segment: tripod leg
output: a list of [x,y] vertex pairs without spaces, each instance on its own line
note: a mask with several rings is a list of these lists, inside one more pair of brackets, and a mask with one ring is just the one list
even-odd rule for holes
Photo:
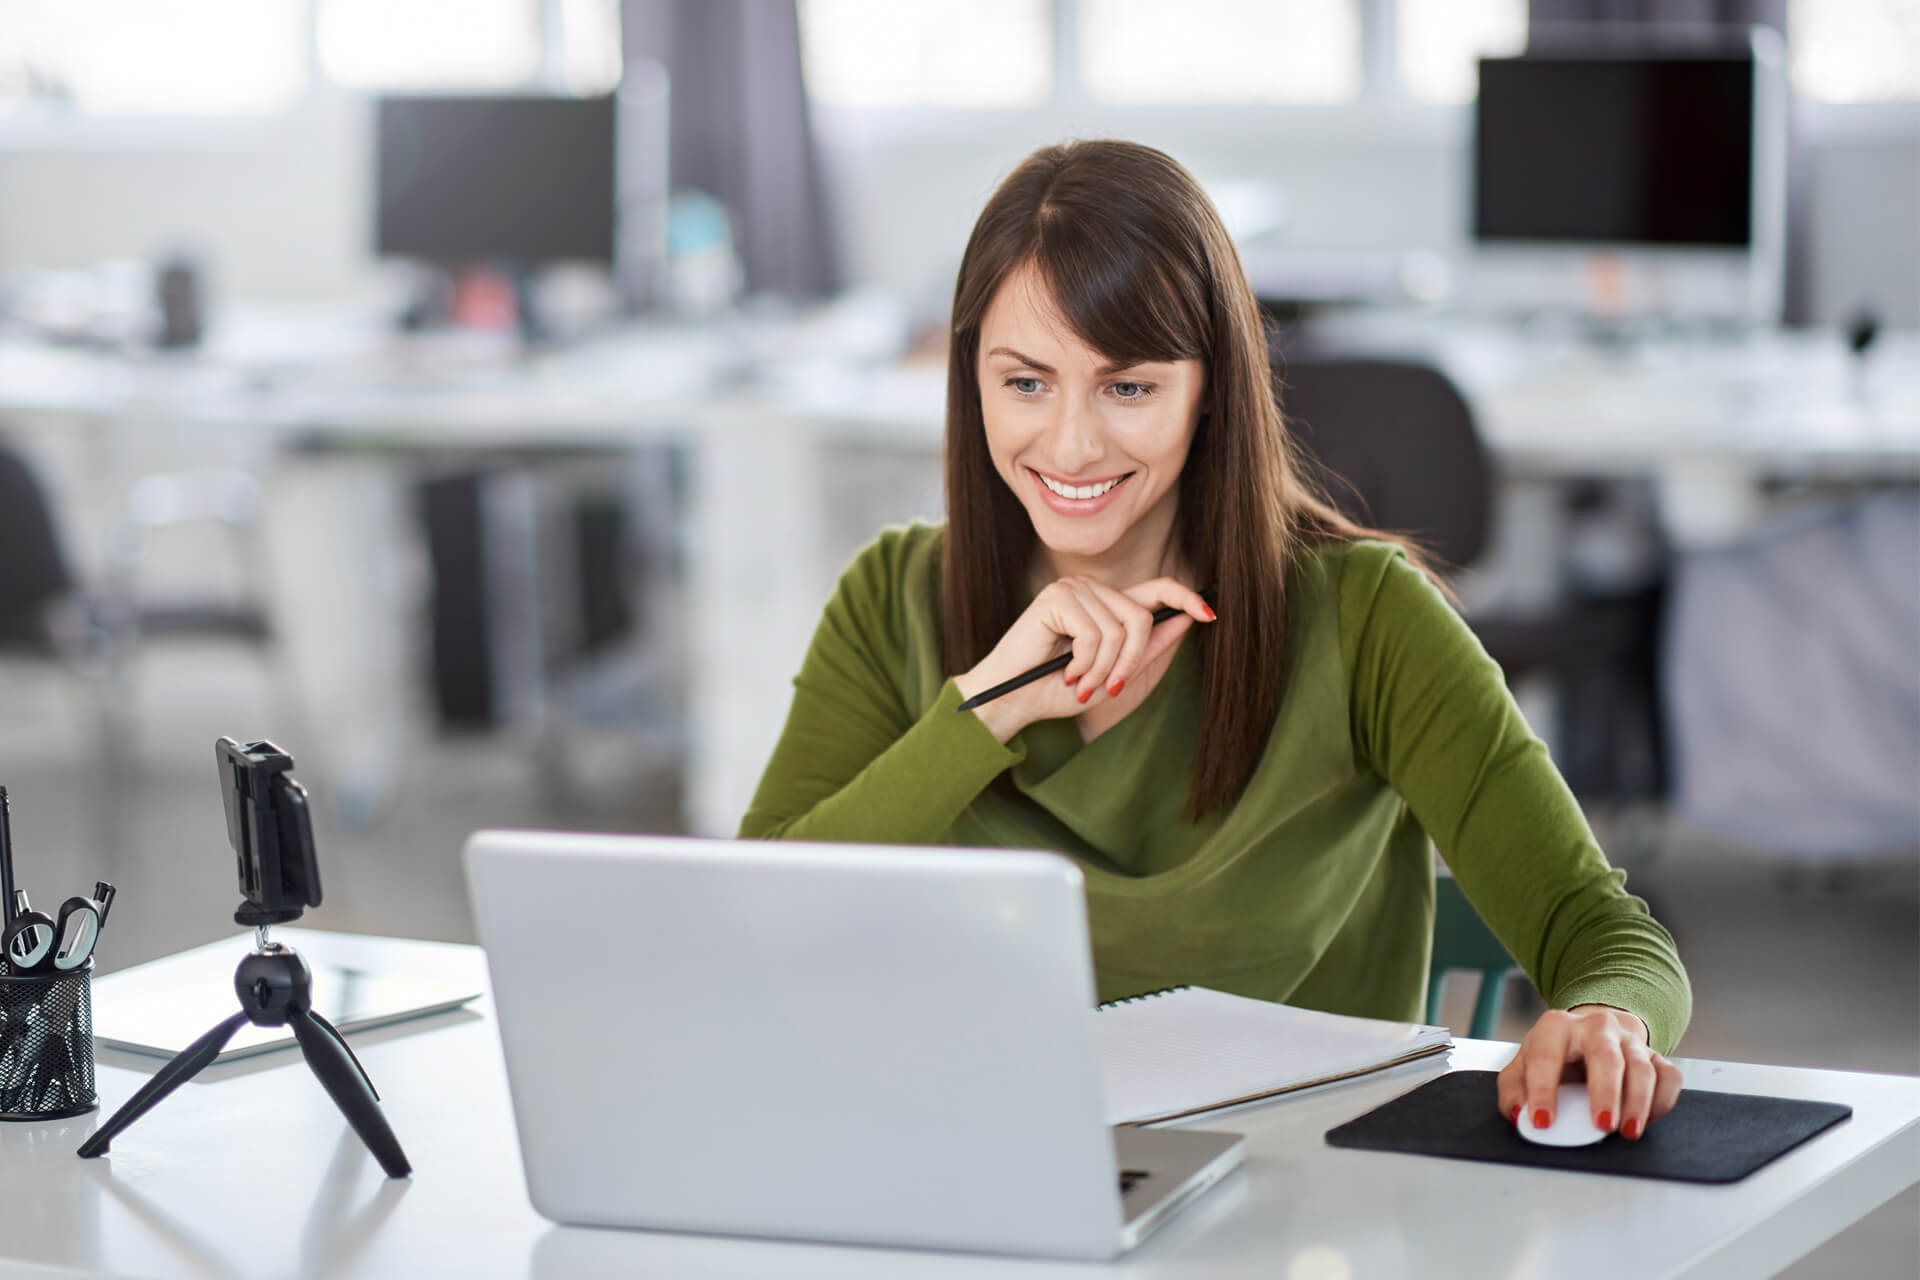
[[216,1026],[171,1060],[104,1125],[93,1133],[77,1151],[80,1157],[93,1157],[107,1152],[112,1139],[179,1086],[185,1083],[214,1060],[233,1034],[249,1020],[245,1013],[237,1013]]
[[379,1096],[363,1066],[341,1034],[335,1027],[316,1011],[309,1009],[308,1013],[316,1023],[334,1039],[346,1053],[370,1094],[378,1102]]
[[322,1028],[306,1010],[292,1010],[288,1017],[308,1064],[389,1177],[404,1177],[410,1175],[411,1167],[355,1061],[342,1042]]

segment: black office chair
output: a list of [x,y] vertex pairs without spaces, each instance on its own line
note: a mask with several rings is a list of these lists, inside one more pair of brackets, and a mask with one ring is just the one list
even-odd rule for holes
[[1462,396],[1439,371],[1421,364],[1358,359],[1317,359],[1275,364],[1282,383],[1281,402],[1290,427],[1331,498],[1347,514],[1374,526],[1413,534],[1448,568],[1465,568],[1477,559],[1486,545],[1492,497],[1492,465]]
[[0,650],[52,656],[54,645],[48,612],[74,588],[54,531],[55,526],[41,486],[23,458],[0,445]]
[[[258,482],[241,472],[203,472],[148,476],[136,485],[113,537],[112,564],[104,590],[86,590],[72,573],[62,547],[55,513],[40,480],[24,457],[0,441],[0,657],[54,660],[88,684],[98,707],[96,755],[110,776],[101,810],[103,847],[117,850],[121,833],[115,803],[132,768],[132,666],[146,640],[170,637],[235,640],[259,646],[282,664],[287,662],[263,598],[143,600],[138,583],[138,567],[146,535],[173,524],[213,520],[232,530],[242,556],[258,551],[250,543],[257,514]],[[304,710],[290,671],[274,682],[282,722],[295,734],[306,730]]]

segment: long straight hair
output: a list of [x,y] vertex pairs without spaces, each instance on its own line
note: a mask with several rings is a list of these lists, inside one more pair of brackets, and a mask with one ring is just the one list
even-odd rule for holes
[[1179,482],[1174,535],[1180,555],[1200,586],[1217,586],[1218,621],[1190,633],[1201,663],[1201,726],[1186,809],[1191,819],[1234,802],[1251,778],[1278,715],[1286,644],[1288,571],[1308,548],[1328,541],[1378,537],[1404,541],[1347,520],[1320,492],[1296,459],[1274,385],[1262,320],[1238,256],[1212,204],[1189,173],[1163,152],[1138,144],[1099,139],[1046,147],[1034,152],[996,189],[974,227],[959,269],[951,321],[945,472],[948,525],[944,543],[943,658],[949,675],[971,669],[994,647],[1023,609],[1037,535],[1022,504],[994,469],[986,440],[977,369],[981,322],[1000,285],[1017,269],[1030,263],[1049,287],[1058,310],[1079,338],[1114,364],[1199,359],[1205,375],[1200,417]]

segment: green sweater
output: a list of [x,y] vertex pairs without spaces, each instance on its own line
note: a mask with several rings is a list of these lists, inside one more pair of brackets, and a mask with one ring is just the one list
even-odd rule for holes
[[[975,715],[955,713],[960,697],[941,662],[941,528],[918,524],[886,531],[845,570],[798,675],[788,720],[740,830],[744,837],[1053,849],[1072,856],[1084,870],[1100,999],[1189,983],[1336,1013],[1420,1021],[1432,942],[1434,890],[1430,835],[1470,901],[1554,1008],[1595,1002],[1627,1009],[1646,1021],[1654,1050],[1670,1053],[1690,1017],[1690,988],[1673,942],[1600,851],[1575,800],[1513,703],[1499,670],[1438,590],[1391,545],[1371,541],[1329,547],[1304,557],[1290,586],[1288,652],[1280,711],[1260,764],[1237,803],[1193,822],[1184,815],[1198,726],[1199,666],[1196,645],[1182,643],[1161,680],[1128,717],[1084,745],[1071,718],[1034,723],[1002,746]],[[1010,770],[1012,789],[989,784]]]

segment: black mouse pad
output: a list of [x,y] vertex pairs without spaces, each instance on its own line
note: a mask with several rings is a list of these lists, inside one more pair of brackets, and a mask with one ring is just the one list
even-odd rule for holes
[[1713,1183],[1736,1182],[1853,1113],[1846,1105],[1762,1096],[1684,1089],[1672,1111],[1651,1124],[1642,1138],[1634,1142],[1616,1134],[1588,1147],[1550,1147],[1528,1142],[1497,1112],[1497,1073],[1486,1071],[1455,1071],[1439,1077],[1326,1134],[1329,1145],[1650,1178]]

